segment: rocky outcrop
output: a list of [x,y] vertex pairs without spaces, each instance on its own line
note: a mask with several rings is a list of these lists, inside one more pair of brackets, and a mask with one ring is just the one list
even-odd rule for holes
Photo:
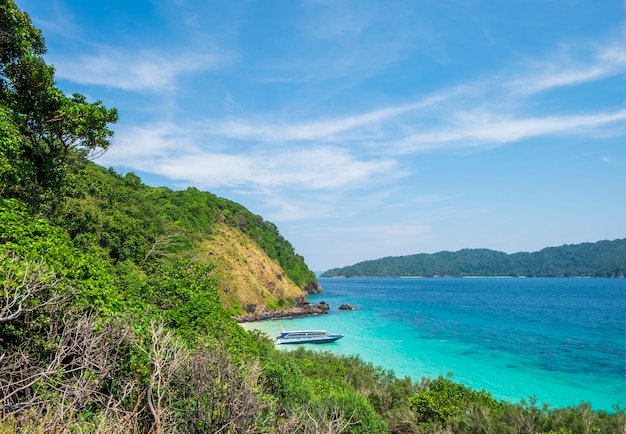
[[320,284],[316,281],[310,281],[303,289],[305,296],[308,295],[323,293],[323,290]]
[[347,304],[344,304],[340,305],[339,309],[342,310],[357,310],[357,307],[353,305],[349,304],[345,303]]
[[327,314],[330,307],[328,304],[323,301],[318,304],[312,304],[305,300],[299,302],[296,306],[282,310],[267,310],[265,306],[255,306],[253,311],[235,317],[236,321],[241,322],[247,322],[269,320],[283,318],[288,318],[323,314]]

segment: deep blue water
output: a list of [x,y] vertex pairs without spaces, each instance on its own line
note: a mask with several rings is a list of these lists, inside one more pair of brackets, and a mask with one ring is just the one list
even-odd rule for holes
[[[626,279],[380,279],[319,279],[325,292],[308,298],[313,302],[326,301],[332,307],[329,315],[252,324],[247,326],[258,328],[273,336],[281,329],[320,328],[346,335],[342,340],[318,348],[344,354],[358,354],[365,360],[394,371],[398,376],[410,376],[416,380],[423,376],[434,377],[452,372],[455,380],[479,389],[485,388],[497,398],[517,402],[534,394],[540,403],[549,403],[558,407],[590,402],[594,409],[611,410],[614,405],[626,406]],[[338,311],[341,303],[355,304],[359,311]]]

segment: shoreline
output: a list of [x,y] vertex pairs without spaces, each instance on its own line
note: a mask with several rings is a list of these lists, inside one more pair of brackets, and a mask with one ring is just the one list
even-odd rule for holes
[[232,317],[239,323],[253,322],[262,321],[266,321],[287,318],[296,318],[327,314],[330,308],[328,304],[323,301],[317,304],[308,304],[306,303],[282,310],[268,310],[264,307],[260,310]]

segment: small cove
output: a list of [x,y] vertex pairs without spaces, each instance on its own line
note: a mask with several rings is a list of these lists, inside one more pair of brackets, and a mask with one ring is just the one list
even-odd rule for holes
[[[273,337],[282,329],[322,328],[334,333],[341,333],[346,336],[335,343],[308,347],[347,355],[358,354],[363,360],[393,371],[399,376],[409,376],[415,380],[423,376],[434,377],[452,372],[455,380],[472,387],[489,391],[497,398],[517,402],[535,395],[538,401],[560,407],[590,402],[595,410],[611,410],[614,405],[626,406],[626,383],[624,374],[626,314],[626,279],[320,279],[324,293],[308,297],[312,303],[326,302],[332,307],[328,315],[242,324],[246,328],[256,328]],[[360,309],[353,311],[338,311],[341,303],[352,303]],[[289,351],[288,345],[278,348]]]

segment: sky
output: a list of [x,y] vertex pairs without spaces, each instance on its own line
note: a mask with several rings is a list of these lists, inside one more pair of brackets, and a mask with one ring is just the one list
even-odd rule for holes
[[509,253],[538,251],[546,247],[626,238],[626,3],[622,0],[233,0],[229,1],[185,0],[15,0],[45,35],[48,51],[45,61],[55,66],[57,85],[68,94],[76,92],[120,110],[111,148],[95,162],[123,174],[134,171],[148,185],[182,189],[194,187],[234,201],[274,223],[312,270],[321,271],[375,258],[471,248],[488,248]]

